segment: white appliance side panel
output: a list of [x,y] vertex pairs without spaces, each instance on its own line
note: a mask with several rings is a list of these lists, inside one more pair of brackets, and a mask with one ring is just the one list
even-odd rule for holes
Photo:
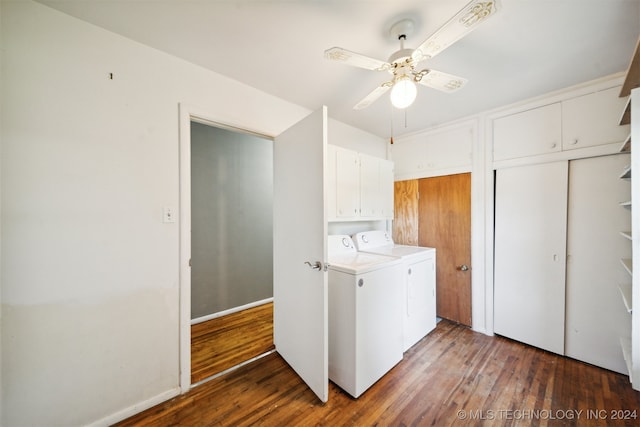
[[564,354],[565,282],[568,163],[568,161],[526,166],[498,170],[496,178],[495,217],[494,327],[495,333],[559,354]]
[[436,327],[435,272],[435,256],[430,258],[412,262],[405,262],[404,266],[404,270],[406,281],[406,291],[402,306],[403,312],[403,351],[407,350],[419,341]]
[[356,334],[355,299],[356,276],[346,273],[329,269],[329,298],[328,302],[329,306],[329,346],[328,357],[329,379],[343,389],[351,394],[355,393],[356,352],[355,341]]
[[630,199],[630,182],[619,178],[621,171],[630,164],[630,155],[620,154],[570,161],[568,238],[567,243],[566,341],[565,345],[566,355],[619,373],[628,374],[618,337],[631,335],[630,317],[625,309],[618,287],[622,283],[630,283],[632,279],[620,263],[621,258],[631,258],[631,242],[620,235],[620,231],[630,231],[632,212],[619,206],[619,202]]
[[402,339],[401,294],[399,288],[402,284],[402,264],[395,264],[394,266],[358,276],[358,280],[363,279],[362,287],[359,283],[356,289],[356,369],[356,387],[353,396],[357,397],[372,385],[401,360],[403,356]]

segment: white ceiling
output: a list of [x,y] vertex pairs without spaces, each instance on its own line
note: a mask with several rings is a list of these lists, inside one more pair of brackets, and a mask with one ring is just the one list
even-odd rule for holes
[[407,40],[406,47],[416,47],[466,4],[468,0],[104,0],[40,0],[45,4],[86,21],[207,68],[312,110],[327,104],[331,117],[383,137],[398,136],[599,77],[626,70],[640,32],[640,0],[500,0],[501,10],[467,36],[434,58],[419,65],[468,78],[470,82],[460,91],[450,95],[420,85],[417,101],[404,112],[396,110],[393,115],[387,94],[367,109],[356,111],[351,108],[378,85],[388,79],[388,74],[356,68],[324,59],[323,50],[337,46],[385,61],[400,45],[388,36],[389,27],[400,18],[412,18],[416,24],[415,34]]

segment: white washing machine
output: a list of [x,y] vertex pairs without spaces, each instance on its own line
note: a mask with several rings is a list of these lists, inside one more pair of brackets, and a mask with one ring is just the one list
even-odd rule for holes
[[401,296],[397,289],[398,283],[402,278],[402,264],[399,259],[385,256],[358,252],[350,236],[346,235],[329,235],[328,239],[329,349],[329,379],[354,397],[358,397],[401,360],[403,356],[402,341],[402,329]]
[[386,231],[377,230],[358,233],[353,237],[357,250],[364,252],[395,257],[402,260],[403,264],[402,308],[403,332],[403,351],[407,350],[436,327],[436,252],[434,248],[403,245],[396,245]]

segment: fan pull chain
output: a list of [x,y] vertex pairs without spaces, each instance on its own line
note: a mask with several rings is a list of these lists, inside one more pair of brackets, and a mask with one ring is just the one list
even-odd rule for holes
[[394,112],[393,107],[391,103],[389,103],[390,109],[390,144],[393,145],[394,143],[393,137],[394,133],[393,122],[393,114]]

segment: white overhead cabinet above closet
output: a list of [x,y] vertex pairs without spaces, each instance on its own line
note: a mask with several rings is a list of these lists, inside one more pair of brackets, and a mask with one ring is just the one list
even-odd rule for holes
[[496,119],[493,124],[494,139],[493,152],[494,161],[496,161],[557,152],[561,150],[561,108],[559,103],[552,104]]
[[498,118],[493,121],[493,160],[498,161],[556,153],[558,152],[609,144],[623,141],[628,133],[628,129],[618,126],[619,115],[626,101],[618,97],[619,87],[613,87],[569,99],[530,109]]

